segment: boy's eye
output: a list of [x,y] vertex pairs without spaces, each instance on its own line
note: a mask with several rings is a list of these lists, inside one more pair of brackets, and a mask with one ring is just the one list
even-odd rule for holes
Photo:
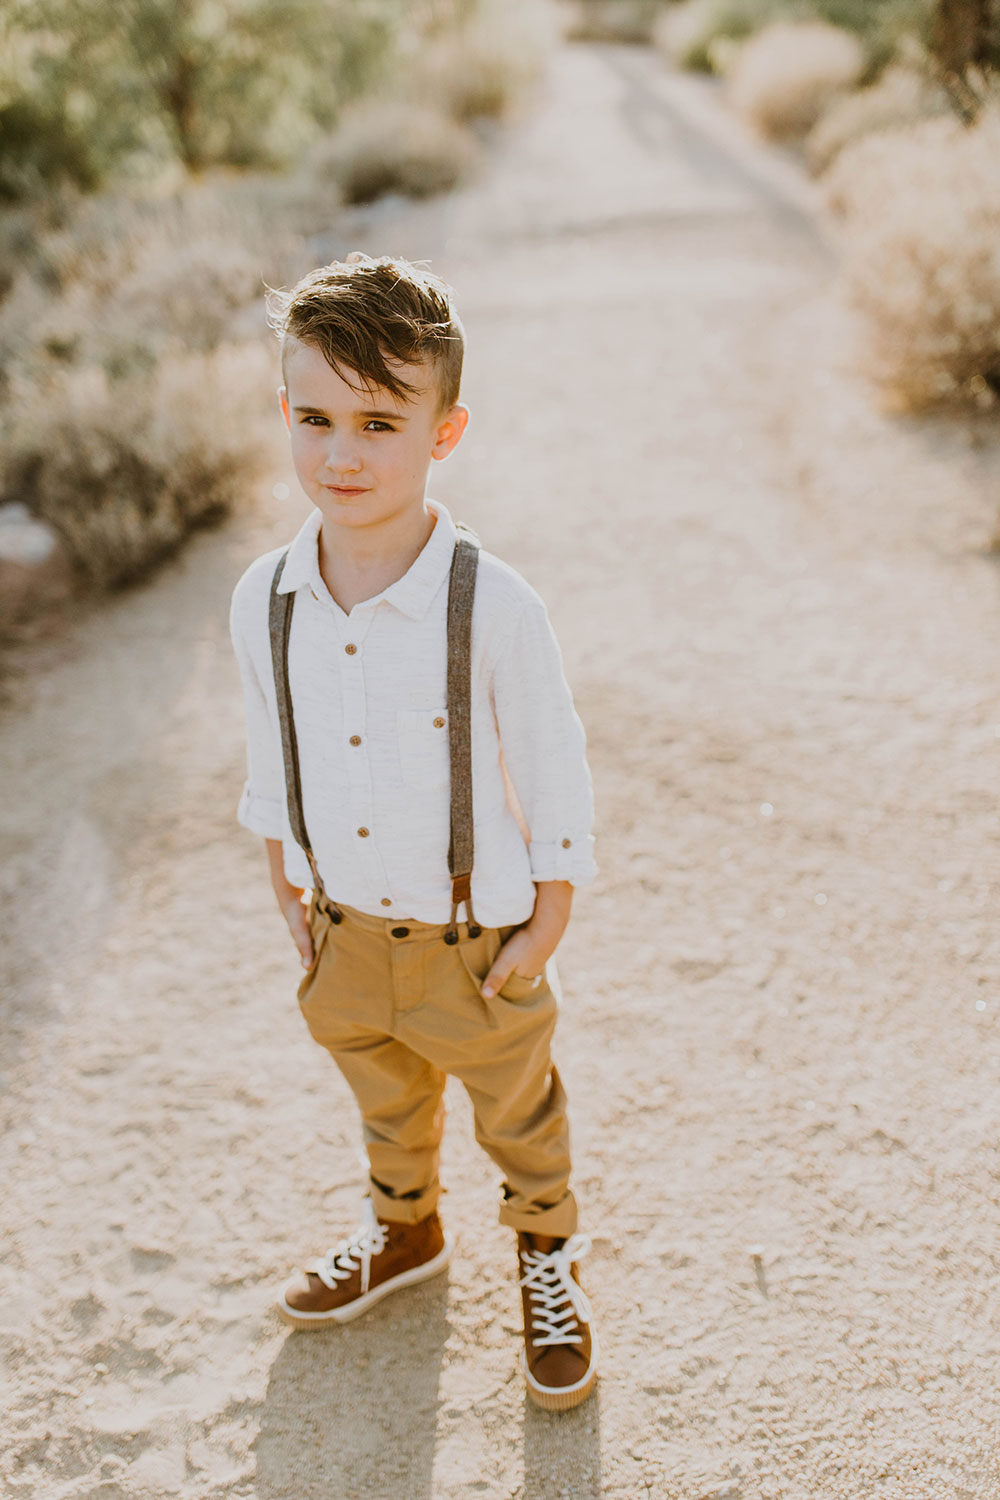
[[[378,419],[373,419],[366,424],[366,430],[396,431],[389,423]],[[314,413],[303,415],[302,425],[328,425],[327,419]]]

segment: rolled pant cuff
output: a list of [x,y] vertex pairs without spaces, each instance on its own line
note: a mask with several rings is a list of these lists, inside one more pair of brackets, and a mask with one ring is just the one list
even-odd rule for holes
[[440,1185],[436,1183],[421,1193],[419,1197],[395,1198],[385,1192],[375,1183],[370,1182],[370,1194],[377,1219],[412,1224],[422,1221],[436,1210],[440,1198],[441,1190]]
[[558,1204],[545,1208],[513,1208],[505,1202],[500,1206],[499,1222],[516,1230],[564,1238],[571,1236],[578,1228],[578,1208],[574,1195],[570,1191]]

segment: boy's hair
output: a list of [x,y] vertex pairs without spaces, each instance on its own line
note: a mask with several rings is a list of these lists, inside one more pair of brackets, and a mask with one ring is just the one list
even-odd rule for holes
[[344,379],[342,365],[358,373],[365,388],[382,387],[403,401],[420,388],[400,378],[387,363],[387,357],[406,363],[427,363],[432,367],[438,387],[441,411],[446,411],[458,400],[464,352],[464,329],[452,302],[452,289],[437,276],[402,258],[386,256],[375,258],[353,251],[344,262],[333,262],[310,272],[290,289],[266,289],[267,322],[281,339],[283,372],[286,343],[290,336],[318,348],[332,368]]

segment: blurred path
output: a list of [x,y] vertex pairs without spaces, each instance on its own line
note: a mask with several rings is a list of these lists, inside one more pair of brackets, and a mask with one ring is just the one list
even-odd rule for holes
[[513,1238],[495,1224],[496,1173],[474,1145],[465,1098],[452,1092],[444,1209],[459,1238],[449,1275],[328,1336],[290,1337],[267,1313],[275,1280],[354,1226],[363,1178],[352,1101],[296,1013],[296,961],[271,904],[261,847],[233,824],[244,758],[238,683],[225,629],[229,590],[250,558],[293,532],[305,506],[269,498],[273,482],[292,478],[276,416],[275,464],[249,518],[201,541],[145,591],[121,598],[57,645],[27,653],[0,728],[5,813],[6,1133],[1,1164],[8,1232],[0,1305],[5,1426],[0,1492],[49,1500],[255,1497],[259,1500],[554,1500],[561,1496],[706,1500],[988,1500],[997,1495],[997,1141],[999,601],[991,556],[999,446],[982,424],[890,421],[847,371],[832,249],[788,163],[753,146],[699,85],[668,77],[642,49],[571,48],[558,55],[545,105],[502,139],[482,180],[446,203],[371,211],[342,246],[426,256],[455,284],[469,334],[469,434],[432,489],[548,598],[591,743],[599,812],[600,883],[583,897],[560,961],[567,1001],[557,1047],[572,1101],[579,1195],[595,1247],[582,1269],[599,1317],[606,1359],[597,1399],[559,1418],[530,1409],[521,1390]]

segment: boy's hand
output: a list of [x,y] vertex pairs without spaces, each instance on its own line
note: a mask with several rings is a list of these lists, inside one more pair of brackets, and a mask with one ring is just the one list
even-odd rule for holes
[[308,906],[302,902],[303,891],[298,891],[289,899],[281,902],[281,908],[294,942],[299,951],[303,968],[308,969],[314,957],[312,938],[308,918]]
[[278,903],[300,955],[303,968],[309,968],[314,956],[307,905],[303,904],[304,889],[293,886],[284,875],[282,841],[267,839],[266,843],[272,885]]
[[569,919],[573,887],[568,881],[536,882],[536,899],[534,913],[525,926],[514,932],[501,949],[483,983],[480,991],[486,999],[492,997],[514,973],[526,978],[533,978],[540,974],[558,945]]

